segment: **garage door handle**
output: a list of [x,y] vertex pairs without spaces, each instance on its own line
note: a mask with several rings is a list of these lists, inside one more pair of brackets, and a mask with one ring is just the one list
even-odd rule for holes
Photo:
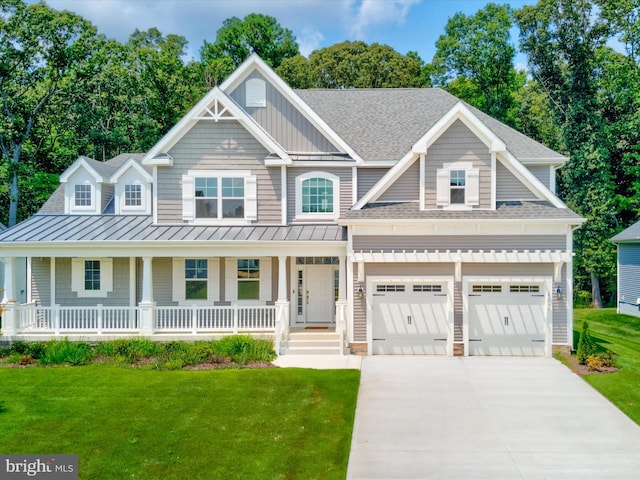
[[373,341],[384,341],[387,339],[385,338],[373,338]]
[[434,338],[434,341],[447,341],[447,338]]
[[478,342],[482,341],[482,339],[469,339],[469,342]]
[[543,339],[541,340],[531,340],[531,342],[536,342],[543,343],[546,341]]
[[468,294],[469,297],[479,297],[482,295],[478,294]]
[[446,297],[448,295],[446,294],[434,294],[434,296],[442,297]]
[[542,294],[533,294],[530,296],[535,297],[543,297],[546,295]]

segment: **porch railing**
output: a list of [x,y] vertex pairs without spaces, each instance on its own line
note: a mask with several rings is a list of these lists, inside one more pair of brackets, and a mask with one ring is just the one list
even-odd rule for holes
[[198,306],[168,307],[160,306],[155,308],[155,321],[154,330],[161,332],[214,332],[219,331],[230,332],[275,330],[276,306],[259,306],[247,307],[237,306]]
[[[125,332],[139,333],[141,329],[140,307],[109,307],[100,305],[87,307],[47,306],[38,306],[34,304],[22,304],[16,308],[15,333],[50,333],[54,334],[75,333],[91,333],[95,334]],[[254,331],[274,331],[276,324],[276,306],[182,306],[178,307],[156,306],[154,310],[153,332],[195,333],[202,332],[226,332],[230,333]]]

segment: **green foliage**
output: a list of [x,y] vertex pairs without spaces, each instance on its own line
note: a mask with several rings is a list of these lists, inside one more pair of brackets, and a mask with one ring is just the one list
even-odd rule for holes
[[452,93],[503,122],[513,124],[514,95],[522,83],[518,83],[518,76],[513,64],[515,49],[510,39],[510,30],[512,26],[512,13],[509,6],[490,3],[474,15],[468,16],[460,12],[449,19],[445,27],[445,33],[439,37],[436,43],[437,51],[433,58],[431,79],[435,85],[442,86]]
[[159,354],[161,350],[159,345],[146,339],[131,338],[133,339],[120,339],[104,342],[100,342],[96,344],[95,349],[96,355],[107,357],[116,357],[120,360],[127,363],[136,363],[141,359],[155,356]]
[[213,352],[214,354],[230,358],[234,362],[240,364],[245,364],[250,361],[263,361],[270,362],[274,360],[277,356],[271,341],[259,339],[250,336],[240,335],[235,335],[224,337],[213,344]]
[[5,404],[4,400],[0,399],[0,414],[7,412],[8,409],[7,408]]
[[608,350],[594,354],[588,356],[585,363],[590,371],[604,371],[607,369],[614,368],[616,367],[615,360],[615,354],[609,350]]
[[589,329],[588,324],[585,320],[582,326],[582,331],[578,343],[576,355],[579,363],[584,365],[589,357],[596,354],[597,347],[591,336]]
[[85,365],[92,361],[94,357],[94,352],[88,344],[83,342],[73,342],[66,339],[61,340],[53,340],[46,342],[44,350],[39,359],[41,365],[60,365],[67,364],[75,366],[80,365]]
[[268,64],[274,68],[278,67],[285,58],[293,57],[299,53],[299,47],[291,30],[282,27],[275,18],[262,14],[251,13],[242,20],[234,16],[223,21],[223,26],[217,31],[215,43],[205,41],[200,51],[202,63],[208,64],[211,60],[227,57],[233,62],[234,67],[238,66],[251,54],[255,52]]

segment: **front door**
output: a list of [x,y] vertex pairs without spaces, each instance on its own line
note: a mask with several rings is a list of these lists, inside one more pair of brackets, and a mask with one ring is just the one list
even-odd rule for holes
[[334,265],[296,265],[296,300],[294,308],[295,324],[325,324],[334,323],[335,303],[336,274],[337,270]]

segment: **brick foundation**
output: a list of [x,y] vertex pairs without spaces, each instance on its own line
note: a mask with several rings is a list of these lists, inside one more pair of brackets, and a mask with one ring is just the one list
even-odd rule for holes
[[453,346],[453,356],[464,356],[464,344],[462,343],[454,343]]
[[552,353],[554,356],[558,353],[560,353],[565,356],[567,357],[571,355],[571,347],[568,345],[553,345],[552,348]]

